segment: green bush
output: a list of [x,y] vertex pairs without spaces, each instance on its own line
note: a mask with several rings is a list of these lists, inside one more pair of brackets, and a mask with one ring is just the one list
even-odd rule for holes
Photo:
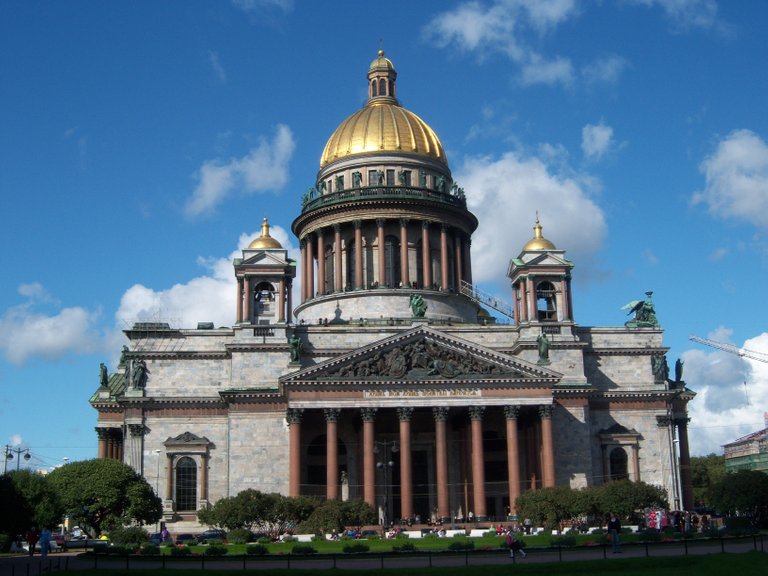
[[174,547],[170,549],[170,556],[189,556],[192,552],[190,548],[186,546],[180,547]]
[[117,527],[109,532],[110,540],[113,544],[131,546],[137,548],[148,541],[149,537],[147,530],[139,527]]
[[483,533],[483,537],[494,537],[498,535],[496,531],[497,530],[489,530]]
[[556,546],[571,547],[576,545],[576,539],[575,535],[566,534],[568,535],[556,536],[550,538],[550,546]]
[[226,555],[228,551],[227,547],[223,545],[211,544],[206,548],[204,552],[205,556],[222,556]]
[[271,543],[271,541],[268,537],[264,536],[262,536],[257,540],[257,544],[258,543],[266,545]]
[[250,542],[252,535],[250,531],[241,528],[233,530],[228,533],[228,541],[232,544],[245,544]]
[[5,553],[9,552],[12,539],[6,534],[0,534],[0,553]]
[[408,533],[404,532],[398,532],[395,538],[398,539],[407,539],[411,536]]
[[156,555],[160,554],[160,549],[158,545],[153,544],[149,543],[146,543],[141,546],[140,553],[142,555]]
[[257,543],[255,544],[248,544],[246,547],[246,554],[252,556],[262,556],[268,554],[268,547],[263,544]]
[[392,546],[392,550],[398,552],[411,552],[416,550],[415,545],[411,542],[404,542],[400,544],[395,544]]
[[449,550],[454,551],[474,550],[475,546],[474,541],[465,539],[458,540],[458,539],[451,543],[448,548]]
[[297,544],[292,548],[291,553],[294,554],[309,555],[317,553],[317,550],[312,546],[308,544]]
[[224,541],[221,539],[208,539],[210,540],[205,540],[204,543],[210,545],[219,545],[219,546],[224,544]]
[[346,544],[343,548],[343,553],[359,553],[368,552],[370,549],[367,543],[361,542],[352,542],[354,543]]
[[282,538],[282,541],[287,543],[292,542],[297,542],[298,540],[299,539],[295,536],[291,535],[287,535]]
[[104,553],[113,556],[125,556],[134,554],[136,547],[115,545],[116,546],[106,546],[99,548],[94,548],[94,553]]
[[639,536],[641,541],[652,542],[657,542],[661,540],[661,535],[656,529],[650,528],[644,530],[640,532]]

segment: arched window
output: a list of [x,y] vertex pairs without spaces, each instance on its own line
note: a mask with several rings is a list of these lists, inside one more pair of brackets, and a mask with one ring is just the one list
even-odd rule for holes
[[193,511],[197,510],[197,464],[191,457],[182,457],[177,461],[176,468],[175,497],[176,511]]
[[610,477],[611,480],[623,480],[629,478],[628,471],[628,459],[626,451],[620,447],[616,447],[609,453]]
[[383,96],[387,95],[386,88],[386,80],[382,78],[382,79],[379,80],[379,93],[382,97]]
[[400,282],[400,259],[399,242],[397,238],[393,236],[386,236],[384,244],[384,258],[385,262],[384,281],[385,285],[392,288],[397,287]]
[[371,95],[372,97],[376,97],[377,95],[377,81],[374,79],[371,83]]
[[537,284],[536,288],[537,316],[539,321],[557,321],[556,291],[554,285],[548,281],[542,281]]

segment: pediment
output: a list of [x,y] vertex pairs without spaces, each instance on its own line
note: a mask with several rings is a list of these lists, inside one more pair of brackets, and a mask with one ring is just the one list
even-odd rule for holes
[[539,384],[555,384],[560,381],[562,375],[550,369],[486,348],[426,326],[420,326],[357,349],[352,352],[285,376],[279,380],[283,384],[322,382],[353,383],[358,382],[468,382],[491,381],[499,383],[515,383],[535,382]]
[[288,265],[289,263],[285,257],[285,252],[273,253],[275,252],[259,252],[252,255],[244,254],[248,257],[243,258],[237,265],[239,267],[245,266],[249,267],[254,266],[275,266],[284,267]]
[[559,254],[555,252],[544,252],[540,253],[536,253],[533,257],[524,259],[524,266],[545,266],[568,267],[572,267],[573,263],[566,258],[562,253]]
[[163,444],[167,447],[175,447],[184,446],[188,447],[193,446],[208,446],[211,442],[205,437],[201,437],[191,432],[187,431],[173,438],[169,437]]

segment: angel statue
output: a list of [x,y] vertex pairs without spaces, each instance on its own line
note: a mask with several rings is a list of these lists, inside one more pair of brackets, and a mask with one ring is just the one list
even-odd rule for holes
[[634,319],[627,321],[624,326],[631,328],[658,328],[660,326],[656,317],[654,305],[652,301],[652,291],[646,291],[646,300],[640,300],[632,301],[622,307],[622,310],[629,310],[628,314],[635,314]]

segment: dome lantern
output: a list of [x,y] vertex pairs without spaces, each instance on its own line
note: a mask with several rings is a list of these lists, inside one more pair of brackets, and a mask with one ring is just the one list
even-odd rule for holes
[[368,72],[369,90],[369,102],[374,100],[383,102],[386,101],[397,104],[396,93],[395,87],[396,83],[397,73],[391,60],[384,56],[384,51],[380,49],[378,53],[378,57],[372,62]]
[[531,251],[537,251],[556,250],[555,245],[549,240],[543,237],[542,232],[542,228],[537,213],[534,228],[534,237],[525,244],[522,251],[524,252]]
[[269,224],[265,215],[261,229],[261,236],[253,240],[250,244],[248,248],[257,250],[268,249],[282,249],[282,246],[279,241],[270,236],[269,231]]

